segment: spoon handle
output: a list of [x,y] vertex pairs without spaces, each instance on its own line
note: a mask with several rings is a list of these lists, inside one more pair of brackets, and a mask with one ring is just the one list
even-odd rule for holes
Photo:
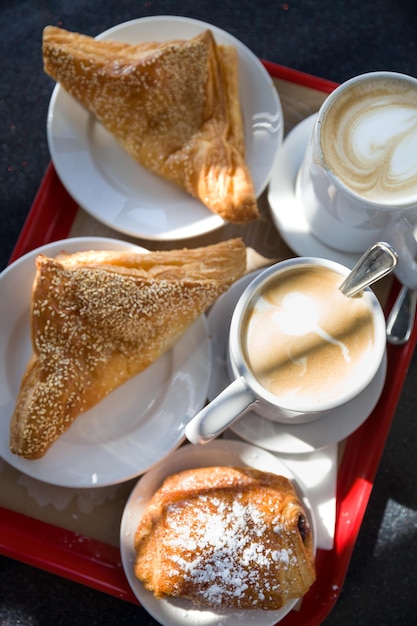
[[339,288],[344,295],[351,297],[358,293],[378,280],[392,272],[396,265],[398,260],[398,256],[395,250],[387,242],[378,242],[373,245],[364,253],[348,275],[346,277]]
[[400,291],[388,317],[387,322],[387,339],[389,343],[396,345],[404,345],[409,339],[414,323],[416,310],[417,296],[417,291],[403,286]]

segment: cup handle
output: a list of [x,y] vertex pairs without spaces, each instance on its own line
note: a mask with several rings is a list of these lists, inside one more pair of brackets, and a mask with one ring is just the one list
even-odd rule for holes
[[381,238],[389,243],[394,248],[398,255],[398,262],[394,272],[401,283],[412,289],[417,289],[417,264],[416,260],[417,250],[417,242],[414,233],[413,226],[408,222],[406,217],[395,222],[389,223],[384,230]]
[[243,377],[240,377],[236,379],[194,417],[187,425],[185,429],[185,434],[188,440],[194,444],[205,444],[219,435],[243,414],[257,401],[253,393],[248,387]]

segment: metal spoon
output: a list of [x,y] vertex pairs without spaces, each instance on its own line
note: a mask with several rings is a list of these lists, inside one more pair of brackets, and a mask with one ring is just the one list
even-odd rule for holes
[[387,319],[387,341],[392,344],[397,345],[404,345],[409,339],[414,325],[417,301],[417,291],[403,286],[400,291]]
[[369,248],[362,256],[340,286],[339,289],[346,296],[351,297],[358,293],[378,280],[392,272],[397,264],[398,256],[394,249],[387,242],[377,242]]

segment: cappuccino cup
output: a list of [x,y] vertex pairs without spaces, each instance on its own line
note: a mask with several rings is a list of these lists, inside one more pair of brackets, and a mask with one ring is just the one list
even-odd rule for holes
[[287,259],[270,267],[254,278],[242,294],[234,309],[229,332],[227,358],[231,383],[189,422],[185,430],[186,437],[193,443],[205,443],[216,437],[247,411],[251,410],[270,420],[281,423],[298,424],[319,419],[322,414],[338,408],[355,398],[373,381],[383,360],[386,344],[386,330],[384,314],[377,298],[372,290],[366,289],[354,297],[346,297],[339,288],[349,271],[346,267],[330,260],[306,257]]
[[371,72],[353,78],[342,84],[327,97],[318,113],[310,140],[297,177],[296,196],[301,205],[311,232],[327,246],[346,252],[361,253],[378,240],[388,241],[400,255],[396,273],[398,278],[410,288],[417,288],[417,265],[415,261],[417,246],[413,233],[417,220],[417,79],[407,75],[390,72]]

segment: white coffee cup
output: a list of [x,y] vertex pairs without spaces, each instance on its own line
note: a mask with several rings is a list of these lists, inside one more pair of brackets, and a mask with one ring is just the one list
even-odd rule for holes
[[413,227],[417,221],[417,78],[392,72],[372,72],[357,76],[343,83],[326,98],[318,113],[307,149],[297,177],[296,194],[312,233],[329,247],[348,252],[363,252],[372,244],[379,240],[386,240],[397,249],[400,259],[395,273],[402,282],[411,288],[417,288],[417,243],[413,235]]
[[265,270],[252,280],[241,296],[234,310],[230,327],[228,345],[228,365],[232,383],[191,420],[185,430],[186,437],[193,443],[206,443],[222,432],[249,409],[275,422],[295,424],[316,420],[323,414],[349,402],[362,392],[376,376],[385,354],[386,340],[385,318],[379,302],[373,291],[366,289],[358,296],[350,298],[342,294],[339,287],[349,272],[347,268],[331,260],[306,257],[299,257],[283,261]]

